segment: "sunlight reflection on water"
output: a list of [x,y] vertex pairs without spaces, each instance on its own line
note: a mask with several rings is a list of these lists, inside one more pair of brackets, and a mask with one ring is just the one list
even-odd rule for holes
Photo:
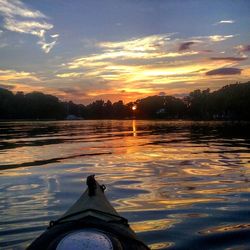
[[[61,122],[21,122],[0,124],[0,210],[1,214],[0,231],[0,249],[22,249],[48,225],[48,221],[62,214],[79,196],[85,188],[84,180],[88,174],[95,173],[99,181],[107,186],[107,196],[118,211],[130,221],[132,226],[141,238],[154,249],[196,249],[203,244],[206,249],[223,249],[227,247],[243,245],[250,248],[250,241],[245,234],[250,232],[249,222],[250,138],[248,124],[236,124],[217,122],[194,122],[128,121],[83,121]],[[213,237],[220,239],[220,244],[216,245]],[[241,242],[235,238],[234,233]]]

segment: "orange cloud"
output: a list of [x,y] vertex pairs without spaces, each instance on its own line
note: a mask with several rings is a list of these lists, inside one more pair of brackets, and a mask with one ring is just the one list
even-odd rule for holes
[[29,79],[35,81],[39,81],[39,78],[33,73],[21,71],[9,70],[0,70],[0,80],[3,81],[17,80],[24,79]]
[[[185,39],[185,40],[174,38],[172,34],[162,34],[131,39],[124,41],[108,41],[96,43],[98,49],[95,53],[88,55],[80,56],[62,64],[60,66],[51,77],[39,78],[32,72],[5,70],[0,71],[0,79],[8,83],[19,82],[16,88],[19,90],[23,85],[24,91],[31,90],[42,91],[56,95],[61,98],[78,102],[87,102],[102,98],[105,100],[110,99],[114,101],[121,99],[126,101],[130,101],[161,92],[172,94],[188,92],[198,87],[206,86],[212,88],[226,83],[221,80],[228,80],[233,78],[229,75],[222,72],[216,73],[218,69],[242,69],[241,74],[237,74],[237,78],[246,78],[248,74],[248,69],[243,65],[247,63],[248,58],[246,56],[238,57],[224,53],[223,57],[215,51],[218,43],[234,37],[234,35],[215,35]],[[38,86],[31,86],[32,81],[36,81]],[[212,53],[208,59],[206,52]],[[213,80],[213,86],[211,86],[211,77]]]
[[[131,39],[124,41],[108,41],[95,43],[98,48],[98,53],[78,57],[62,65],[60,72],[55,75],[59,78],[63,78],[69,82],[79,81],[77,86],[85,90],[85,94],[81,99],[92,98],[105,98],[118,96],[128,100],[128,96],[134,98],[158,93],[164,91],[172,92],[188,91],[194,89],[198,82],[202,85],[210,83],[211,76],[216,81],[215,85],[219,83],[222,79],[229,79],[229,75],[223,74],[210,75],[205,72],[212,72],[217,69],[224,68],[237,68],[237,65],[249,59],[245,56],[241,57],[235,57],[224,53],[224,57],[216,55],[215,45],[219,43],[235,37],[235,35],[214,35],[199,37],[195,37],[188,39],[190,41],[173,38],[173,34],[161,34]],[[98,89],[101,83],[105,83],[105,88]],[[206,52],[211,53],[211,57],[206,59]],[[189,46],[195,45],[195,50]]]

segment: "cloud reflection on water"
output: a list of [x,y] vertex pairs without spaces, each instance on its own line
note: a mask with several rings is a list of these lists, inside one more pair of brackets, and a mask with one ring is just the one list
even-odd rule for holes
[[[159,121],[134,121],[103,121],[12,123],[0,124],[5,132],[1,134],[2,140],[0,144],[0,165],[8,165],[30,163],[29,167],[23,167],[16,169],[7,169],[0,171],[0,211],[6,224],[0,226],[0,240],[14,246],[11,242],[14,234],[17,239],[22,239],[25,235],[16,229],[23,228],[28,230],[35,225],[37,234],[47,225],[48,221],[63,213],[79,196],[85,188],[84,179],[87,175],[95,173],[99,181],[107,185],[107,196],[118,210],[129,219],[136,231],[155,249],[165,248],[180,244],[179,239],[173,237],[175,230],[181,233],[186,233],[185,222],[201,224],[199,228],[191,227],[188,233],[190,238],[194,237],[198,231],[202,232],[207,226],[206,218],[210,218],[211,228],[220,228],[213,212],[222,213],[220,218],[237,209],[239,214],[243,213],[249,196],[249,160],[250,136],[238,127],[230,127],[230,124],[218,123],[169,122]],[[7,225],[12,231],[8,235],[2,233]],[[58,161],[45,163],[47,160],[56,157]],[[23,223],[18,222],[19,217],[23,217]],[[34,164],[40,161],[45,165]],[[30,234],[26,239],[30,241]],[[111,154],[98,154],[108,152]],[[156,238],[153,233],[158,233]]]

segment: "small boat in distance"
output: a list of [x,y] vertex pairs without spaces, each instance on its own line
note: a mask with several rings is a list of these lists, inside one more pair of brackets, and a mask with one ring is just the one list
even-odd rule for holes
[[82,195],[69,209],[62,217],[55,221],[51,221],[47,230],[31,243],[27,250],[84,250],[107,250],[148,250],[149,248],[141,241],[137,237],[134,231],[130,227],[127,220],[119,215],[109,202],[104,194],[105,186],[100,184],[95,179],[93,175],[87,177],[87,190]]
[[66,120],[83,120],[83,117],[78,116],[70,114],[71,115],[67,115]]

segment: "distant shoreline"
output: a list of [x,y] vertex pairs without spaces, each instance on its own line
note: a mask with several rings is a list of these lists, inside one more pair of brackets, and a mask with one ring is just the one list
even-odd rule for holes
[[217,121],[250,121],[250,81],[245,83],[239,83],[227,85],[216,91],[210,92],[210,89],[201,90],[197,89],[192,92],[188,95],[182,98],[178,98],[168,95],[158,95],[150,96],[125,104],[122,100],[113,103],[109,100],[97,100],[85,106],[82,104],[76,104],[71,101],[67,102],[60,101],[57,97],[39,92],[34,92],[26,94],[22,92],[13,93],[6,89],[0,88],[0,120],[9,121],[23,120],[34,121],[38,120],[45,121],[70,120],[118,120],[134,119],[143,120],[147,119],[158,120],[177,120],[181,119],[186,120]]
[[131,121],[135,120],[136,121],[173,121],[178,122],[176,121],[191,122],[223,122],[242,123],[250,123],[250,121],[248,120],[229,120],[223,119],[225,120],[219,119],[212,119],[214,120],[208,119],[209,120],[201,119],[169,119],[149,118],[137,118],[139,119],[132,118],[124,119],[126,118],[120,119],[113,119],[109,118],[91,119],[90,118],[88,119],[69,120],[65,119],[0,119],[0,123],[9,122],[74,122],[93,121],[117,121],[117,120],[121,121],[125,121],[129,120]]

